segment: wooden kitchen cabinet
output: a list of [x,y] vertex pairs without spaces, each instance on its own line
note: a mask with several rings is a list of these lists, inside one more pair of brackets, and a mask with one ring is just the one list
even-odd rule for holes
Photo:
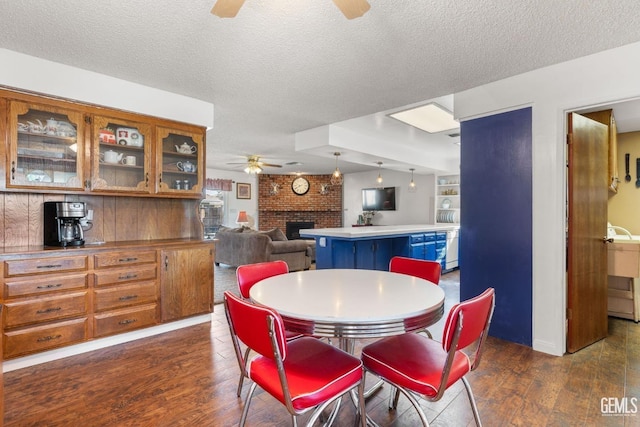
[[7,127],[7,149],[1,163],[5,165],[4,188],[27,192],[57,192],[150,197],[198,199],[202,197],[205,177],[205,128],[149,116],[0,88],[0,128]]
[[99,247],[86,246],[72,249],[35,249],[27,247],[14,253],[0,254],[0,276],[2,316],[2,338],[4,359],[10,359],[107,336],[123,333],[191,316],[213,312],[213,275],[214,241],[178,239],[105,244]]
[[102,192],[121,191],[129,193],[149,193],[153,190],[150,186],[151,162],[153,152],[152,125],[145,123],[140,123],[122,119],[102,116],[93,116],[91,130],[92,151],[91,190],[95,192]]
[[160,284],[161,292],[161,317],[162,323],[194,315],[213,312],[213,275],[214,247],[209,244],[195,244],[189,247],[161,250],[161,264]]
[[35,256],[4,260],[0,267],[3,278],[3,337],[4,357],[9,358],[59,347],[82,341],[88,337],[89,294],[88,287],[88,260],[86,255],[47,257]]
[[158,323],[158,314],[157,305],[158,295],[157,272],[157,250],[126,251],[121,250],[94,254],[94,285],[93,298],[95,315],[93,319],[94,337],[100,337],[132,330],[153,325]]
[[9,99],[7,103],[8,115],[6,170],[6,188],[37,189],[63,189],[67,191],[84,191],[85,179],[84,133],[85,129],[84,117],[82,111],[69,105],[64,105],[53,101],[37,100],[23,101]]
[[203,184],[205,164],[203,155],[204,149],[204,140],[202,134],[186,129],[173,129],[162,127],[157,127],[157,149],[158,153],[156,157],[158,174],[157,181],[157,192],[161,194],[186,194],[201,195],[203,191]]

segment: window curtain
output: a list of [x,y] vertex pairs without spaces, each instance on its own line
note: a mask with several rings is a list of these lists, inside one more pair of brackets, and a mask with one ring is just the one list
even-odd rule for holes
[[209,190],[232,191],[232,179],[215,179],[207,178],[206,181],[205,190]]

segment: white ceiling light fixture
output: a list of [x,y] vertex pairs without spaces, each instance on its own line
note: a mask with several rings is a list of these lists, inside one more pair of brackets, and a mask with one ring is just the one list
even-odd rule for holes
[[258,165],[255,163],[250,163],[246,168],[245,166],[244,172],[248,174],[259,174],[262,172],[262,168]]
[[376,181],[378,184],[382,184],[383,183],[383,179],[381,175],[381,165],[384,163],[379,161],[377,162],[379,169],[379,173],[377,178]]
[[[340,10],[347,19],[352,19],[360,17],[366,13],[371,8],[367,0],[333,0],[334,3]],[[221,18],[231,18],[235,17],[244,3],[245,0],[217,0],[211,11],[212,14]]]
[[336,167],[331,177],[330,182],[333,185],[341,185],[343,181],[343,176],[338,167],[338,157],[339,157],[341,153],[339,152],[334,152],[334,154],[336,161]]
[[455,120],[451,112],[434,103],[430,103],[425,105],[398,112],[389,114],[390,117],[429,133],[437,133],[459,128],[459,122]]

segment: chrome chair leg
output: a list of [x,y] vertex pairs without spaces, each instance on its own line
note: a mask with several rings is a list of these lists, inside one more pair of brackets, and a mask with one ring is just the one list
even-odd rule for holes
[[[241,368],[240,376],[237,391],[237,397],[241,397],[241,391],[243,386],[243,382],[246,375],[244,369],[245,368]],[[245,349],[244,360],[245,364],[248,359],[250,351],[250,348]]]
[[252,383],[247,395],[247,396],[239,425],[240,427],[244,427],[246,420],[250,404],[252,397],[257,385],[256,383]]
[[399,399],[400,392],[399,391],[396,387],[392,386],[390,387],[389,404],[389,411],[397,409],[397,407]]
[[472,390],[470,385],[465,377],[461,377],[462,380],[468,395],[471,405],[474,417],[476,424],[478,427],[482,427],[478,410]]

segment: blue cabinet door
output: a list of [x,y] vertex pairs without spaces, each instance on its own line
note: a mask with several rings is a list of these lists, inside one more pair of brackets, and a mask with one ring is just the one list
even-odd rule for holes
[[409,257],[411,258],[420,259],[424,259],[425,253],[425,245],[424,243],[421,243],[417,244],[411,244],[410,246]]
[[382,239],[376,240],[375,253],[375,262],[374,269],[378,270],[387,271],[389,266],[390,260],[394,254],[393,251],[393,243],[392,239],[385,238],[387,239]]
[[436,259],[436,243],[435,241],[425,242],[425,254],[423,259],[433,261],[437,260]]
[[375,240],[359,240],[355,242],[355,268],[360,269],[374,269],[375,262],[374,257],[375,245],[374,247]]
[[393,251],[393,243],[391,239],[374,239],[370,240],[360,240],[355,242],[355,268],[359,269],[382,270],[387,270]]
[[355,256],[356,250],[354,242],[350,241],[340,240],[332,240],[332,268],[344,268],[351,269],[356,268],[356,261]]

